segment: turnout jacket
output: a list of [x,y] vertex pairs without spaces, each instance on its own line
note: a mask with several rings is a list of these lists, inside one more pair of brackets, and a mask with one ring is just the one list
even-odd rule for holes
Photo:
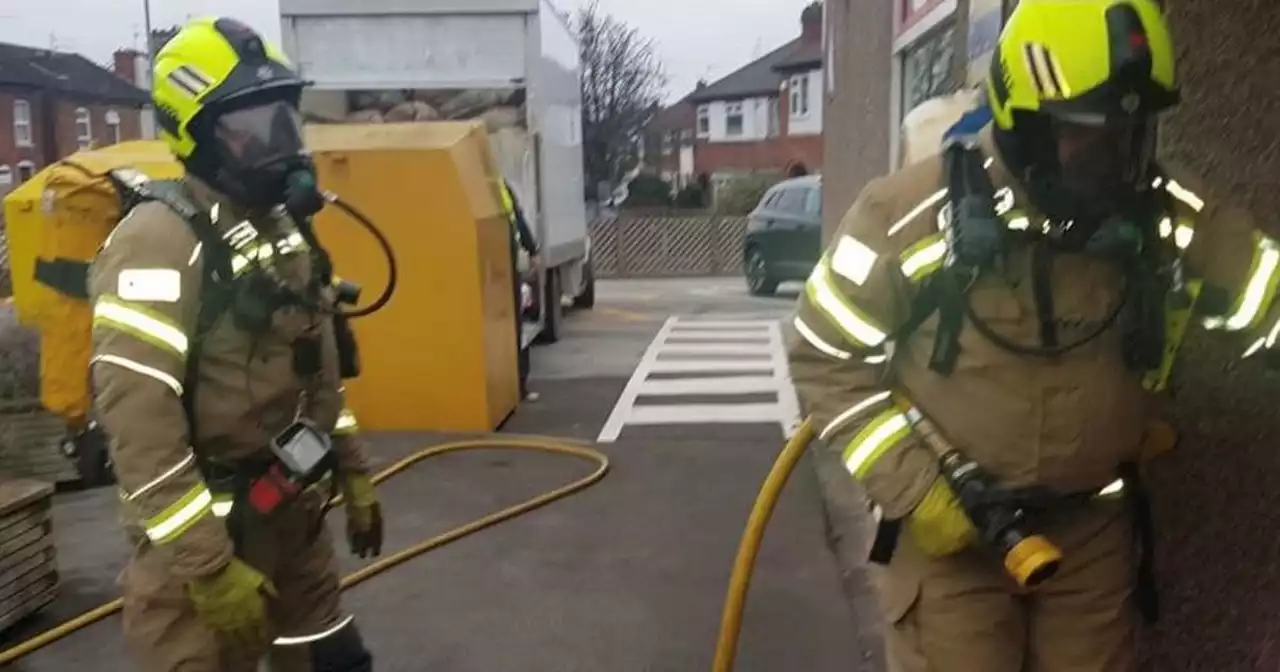
[[[307,418],[331,433],[341,468],[354,473],[369,469],[354,416],[345,406],[332,319],[295,305],[275,310],[267,333],[257,337],[237,327],[228,308],[202,339],[197,381],[186,379],[201,304],[207,297],[203,267],[210,257],[189,224],[165,204],[150,200],[135,207],[121,220],[90,267],[90,299],[94,306],[92,370],[97,418],[110,438],[111,454],[121,491],[124,522],[136,543],[150,544],[167,552],[173,573],[186,578],[218,570],[234,552],[222,519],[232,502],[209,489],[201,470],[202,462],[228,467],[269,459],[269,440],[298,418]],[[184,182],[193,205],[208,213],[208,222],[232,248],[231,269],[236,276],[266,266],[288,287],[301,291],[311,279],[311,251],[294,223],[285,216],[243,220],[232,204],[204,184],[188,176]],[[299,337],[319,337],[320,372],[303,378],[295,373],[293,343]],[[191,435],[182,396],[193,394],[196,435]]]
[[[1005,351],[976,331],[966,314],[959,338],[960,353],[953,372],[943,377],[928,366],[940,318],[936,312],[903,339],[894,335],[907,319],[923,282],[942,267],[947,251],[940,215],[947,201],[940,155],[870,182],[848,211],[799,298],[788,346],[793,382],[822,439],[841,454],[846,468],[886,519],[903,518],[917,505],[938,473],[936,456],[914,438],[901,408],[890,401],[891,392],[929,417],[946,438],[1008,487],[1043,486],[1063,494],[1115,487],[1118,464],[1137,459],[1153,396],[1163,386],[1177,351],[1178,338],[1171,337],[1161,369],[1135,372],[1122,361],[1121,332],[1115,325],[1087,344],[1052,360]],[[1274,344],[1280,327],[1274,302],[1280,251],[1275,240],[1259,231],[1249,213],[1231,203],[1210,198],[1192,175],[1172,170],[1154,184],[1169,193],[1172,207],[1160,224],[1160,236],[1181,255],[1195,287],[1223,287],[1231,297],[1227,314],[1202,320],[1206,328],[1248,334],[1241,346],[1247,355]],[[1052,294],[1063,341],[1099,325],[1122,292],[1125,278],[1117,263],[1084,254],[1056,254],[1052,267]],[[973,312],[999,334],[1018,343],[1038,344],[1041,327],[1032,294],[1030,245],[1011,249],[1003,273],[984,273],[967,293]],[[989,126],[980,135],[1003,224],[1017,230],[1040,226],[1043,221],[998,157]],[[1188,323],[1189,310],[1167,315],[1174,327]]]

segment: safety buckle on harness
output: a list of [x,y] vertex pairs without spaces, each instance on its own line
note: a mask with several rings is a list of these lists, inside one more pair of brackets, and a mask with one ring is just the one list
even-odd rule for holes
[[255,510],[262,514],[269,514],[282,504],[295,498],[304,490],[318,482],[333,468],[336,458],[329,435],[319,430],[309,420],[299,420],[292,424],[271,440],[270,448],[275,458],[264,472],[250,486],[249,501]]

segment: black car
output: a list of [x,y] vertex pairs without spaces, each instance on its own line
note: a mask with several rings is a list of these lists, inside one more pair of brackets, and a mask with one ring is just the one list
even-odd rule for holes
[[821,256],[821,176],[813,175],[786,180],[770,188],[750,215],[743,248],[745,273],[750,293],[757,296],[773,294],[781,282],[806,279]]

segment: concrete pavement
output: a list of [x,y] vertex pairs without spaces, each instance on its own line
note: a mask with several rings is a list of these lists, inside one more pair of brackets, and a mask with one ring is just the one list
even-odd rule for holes
[[[723,598],[738,540],[757,492],[781,445],[783,432],[776,422],[628,427],[615,443],[601,446],[614,463],[610,475],[590,490],[436,551],[348,592],[346,599],[377,655],[377,670],[683,672],[710,668]],[[854,527],[831,532],[821,492],[842,492],[808,457],[792,478],[768,530],[749,598],[738,667],[740,671],[870,672],[879,668],[874,633],[858,626],[854,612],[871,603],[855,574],[842,569],[827,542],[830,536],[853,561],[860,540]],[[543,400],[520,408],[502,431],[595,440],[653,335],[671,315],[770,319],[784,316],[795,298],[752,299],[738,279],[601,282],[596,311],[571,314],[563,341],[533,351],[533,385]],[[380,488],[388,513],[390,551],[571,481],[591,468],[570,459],[494,450],[438,457]],[[14,637],[27,636],[110,598],[126,551],[115,526],[112,493],[103,490],[59,496],[54,513],[65,592],[57,603]],[[119,620],[112,618],[18,663],[14,671],[129,670],[119,642]],[[375,438],[376,459],[384,464],[440,437],[380,436]]]

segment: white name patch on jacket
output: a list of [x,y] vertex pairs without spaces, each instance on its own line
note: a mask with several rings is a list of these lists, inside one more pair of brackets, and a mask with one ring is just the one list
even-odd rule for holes
[[173,303],[180,299],[182,278],[180,272],[174,269],[160,268],[151,269],[127,269],[120,272],[118,278],[117,296],[121,299],[131,301],[143,301]]

